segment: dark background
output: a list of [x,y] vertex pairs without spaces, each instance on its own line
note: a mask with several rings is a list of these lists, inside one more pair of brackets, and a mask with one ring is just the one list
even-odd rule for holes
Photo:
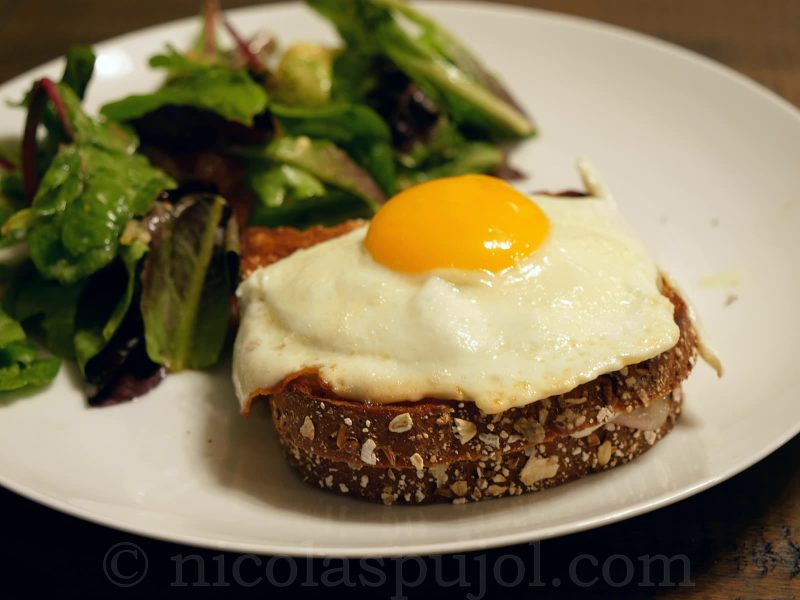
[[[461,555],[420,559],[375,561],[299,560],[293,563],[268,557],[244,557],[155,541],[90,524],[40,506],[0,488],[0,598],[37,596],[45,592],[65,597],[129,594],[135,597],[178,590],[233,595],[243,591],[274,599],[312,593],[345,593],[354,598],[429,597],[434,593],[466,598],[573,597],[579,590],[594,598],[675,597],[786,599],[800,597],[800,436],[768,458],[728,482],[677,505],[618,524],[533,545],[517,546]],[[800,106],[800,0],[515,0],[508,3],[560,11],[622,25],[687,47],[734,67]],[[200,0],[0,0],[0,83],[64,52],[72,42],[92,43],[139,28],[197,13]],[[665,574],[657,555],[675,558]],[[254,4],[246,0],[226,0],[225,8]],[[428,574],[424,584],[410,585],[421,578],[420,568]],[[201,577],[196,564],[203,561],[205,571]],[[644,565],[652,559],[649,575]],[[185,562],[180,578],[179,561]]]

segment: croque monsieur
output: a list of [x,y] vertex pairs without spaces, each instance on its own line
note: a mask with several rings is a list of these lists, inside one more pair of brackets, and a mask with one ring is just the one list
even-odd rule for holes
[[244,233],[242,248],[242,283],[238,291],[241,319],[234,350],[234,385],[245,415],[255,400],[268,400],[275,428],[289,461],[307,482],[330,490],[388,504],[459,503],[540,490],[628,462],[650,448],[672,428],[681,412],[682,385],[701,353],[718,370],[718,361],[701,343],[690,307],[628,230],[613,201],[586,164],[579,165],[587,193],[525,196],[500,180],[484,176],[466,176],[432,181],[406,190],[387,202],[370,223],[359,221],[304,230],[251,228]]

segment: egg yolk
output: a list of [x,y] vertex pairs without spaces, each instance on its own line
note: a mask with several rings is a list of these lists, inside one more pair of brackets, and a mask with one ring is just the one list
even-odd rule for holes
[[393,270],[408,273],[418,273],[441,268],[500,271],[512,266],[535,250],[545,238],[549,229],[548,218],[533,201],[499,178],[482,175],[466,175],[433,180],[407,189],[390,199],[373,217],[364,242],[367,250],[376,261]]

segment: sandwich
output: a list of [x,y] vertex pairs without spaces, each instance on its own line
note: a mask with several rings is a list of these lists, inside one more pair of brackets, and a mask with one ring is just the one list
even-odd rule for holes
[[234,349],[233,384],[245,415],[255,402],[268,402],[275,430],[289,462],[305,481],[324,489],[386,504],[461,503],[533,492],[627,463],[652,447],[673,428],[682,410],[682,386],[700,355],[719,371],[719,361],[701,340],[692,309],[679,290],[630,232],[613,199],[587,163],[578,163],[586,191],[526,196],[501,180],[479,174],[433,180],[405,190],[387,202],[370,221],[348,221],[332,227],[317,226],[305,230],[249,228],[242,239],[242,282],[237,293],[241,320]]

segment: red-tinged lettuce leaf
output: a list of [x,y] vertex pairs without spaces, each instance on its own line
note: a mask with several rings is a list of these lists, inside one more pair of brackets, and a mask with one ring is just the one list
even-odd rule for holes
[[173,208],[170,218],[163,219],[146,260],[142,276],[141,312],[143,317],[147,352],[151,360],[173,371],[208,367],[216,362],[225,342],[230,315],[230,296],[232,284],[226,255],[224,230],[227,223],[226,202],[219,196],[201,195],[185,199]]
[[[130,223],[136,226],[126,228],[119,257],[114,263],[91,278],[82,296],[76,319],[76,330],[74,338],[75,352],[86,382],[86,395],[90,406],[107,406],[130,400],[145,394],[159,384],[166,374],[164,367],[152,361],[147,355],[144,338],[144,329],[138,301],[141,286],[139,276],[142,259],[149,249],[148,243],[151,229],[143,221]],[[161,226],[157,219],[161,211],[151,210],[147,216],[154,230]]]
[[166,369],[149,358],[145,347],[143,323],[137,307],[133,307],[109,341],[100,352],[88,360],[84,368],[84,374],[86,381],[86,393],[90,406],[99,407],[108,406],[127,401],[144,395],[158,385],[166,375]]
[[434,132],[442,117],[439,108],[419,87],[415,82],[388,60],[384,59],[376,62],[373,72],[376,84],[368,93],[365,100],[371,106],[384,118],[390,128],[394,145],[400,152],[408,152],[415,144],[426,143]]
[[210,149],[218,153],[220,149],[229,146],[244,146],[264,144],[270,141],[274,136],[274,124],[270,113],[263,113],[255,116],[251,126],[227,120],[215,113],[189,106],[163,106],[144,116],[131,121],[130,125],[134,127],[142,142],[149,150],[154,147],[172,152],[183,153],[199,152]]
[[85,372],[87,363],[109,344],[131,308],[138,285],[138,268],[141,260],[148,250],[148,245],[141,241],[134,241],[129,245],[121,246],[118,260],[90,280],[83,295],[76,320],[76,329],[74,337],[75,355],[81,370]]

